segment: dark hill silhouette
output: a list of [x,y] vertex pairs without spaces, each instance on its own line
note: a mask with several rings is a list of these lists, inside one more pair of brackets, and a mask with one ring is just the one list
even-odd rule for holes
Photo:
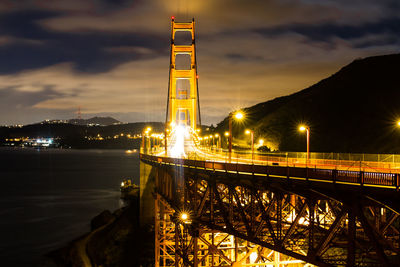
[[[331,152],[396,153],[400,153],[400,127],[396,127],[396,122],[400,117],[400,54],[378,56],[355,60],[330,77],[323,80],[308,88],[288,96],[278,98],[243,109],[247,115],[247,121],[241,126],[236,125],[234,132],[236,136],[241,135],[244,127],[254,128],[256,137],[263,137],[270,146],[277,145],[281,151],[305,151],[305,134],[298,132],[298,126],[302,121],[311,127],[311,151]],[[227,118],[218,125],[217,130],[227,129]]]
[[68,123],[79,125],[90,125],[90,124],[94,125],[105,126],[117,124],[120,124],[121,122],[111,117],[96,117],[98,116],[88,119],[72,119],[68,120]]
[[[143,129],[149,126],[152,127],[153,131],[159,133],[164,131],[164,124],[160,122],[138,122],[136,123],[130,123],[105,126],[95,126],[79,125],[67,123],[40,123],[28,125],[21,127],[0,127],[0,146],[4,141],[5,139],[27,137],[35,138],[40,137],[51,137],[58,138],[58,142],[64,147],[83,148],[114,148],[125,149],[138,148],[140,144],[141,139],[132,139],[126,138],[127,133],[133,135],[142,133]],[[91,141],[86,139],[85,137],[92,137],[98,135],[105,137],[113,137],[118,134],[121,138],[116,139],[112,138],[100,141]],[[123,137],[120,133],[124,133]]]

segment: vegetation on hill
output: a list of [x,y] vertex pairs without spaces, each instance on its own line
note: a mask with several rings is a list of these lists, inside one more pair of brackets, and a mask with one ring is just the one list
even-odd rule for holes
[[68,123],[82,125],[92,125],[107,126],[115,124],[121,124],[121,122],[111,117],[97,117],[97,116],[92,118],[86,119],[72,119],[68,120]]
[[[308,88],[288,96],[281,97],[243,109],[246,114],[246,121],[241,124],[234,123],[234,135],[244,139],[244,128],[254,129],[256,139],[263,138],[267,146],[275,150],[288,151],[304,151],[306,139],[305,134],[298,131],[299,124],[303,123],[311,127],[310,146],[311,151],[328,152],[393,153],[400,153],[400,127],[396,127],[396,123],[400,116],[400,77],[399,73],[400,59],[400,54],[395,54],[355,60],[333,75]],[[216,130],[220,132],[226,131],[228,127],[228,120],[226,117],[218,126]]]

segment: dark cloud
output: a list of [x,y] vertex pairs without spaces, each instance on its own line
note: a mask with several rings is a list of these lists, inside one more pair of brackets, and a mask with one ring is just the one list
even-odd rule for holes
[[[94,73],[107,71],[119,64],[134,60],[158,56],[167,53],[168,40],[167,36],[161,37],[154,35],[139,32],[126,34],[120,33],[110,33],[92,32],[83,34],[81,33],[59,33],[50,31],[43,28],[36,24],[37,20],[58,15],[53,12],[44,12],[31,10],[13,13],[4,15],[0,20],[0,34],[13,37],[41,41],[41,45],[37,45],[33,43],[23,42],[18,43],[11,42],[0,47],[0,73],[7,74],[29,69],[45,67],[51,65],[64,62],[72,62],[78,71]],[[140,53],[140,49],[136,51],[132,50],[125,53],[111,54],[105,50],[115,47],[130,47],[144,47],[153,51],[153,53]]]
[[315,25],[305,24],[293,24],[275,27],[273,28],[265,28],[254,30],[258,33],[269,37],[292,33],[303,35],[312,41],[323,42],[331,42],[333,38],[339,38],[347,40],[351,40],[364,37],[370,35],[377,35],[382,34],[391,35],[392,39],[400,40],[400,18],[388,18],[390,19],[385,19],[372,23],[367,23],[359,25],[341,25],[334,23],[328,23]]
[[261,60],[264,58],[261,56],[252,56],[244,54],[234,53],[230,53],[225,55],[227,58],[236,61],[240,61],[257,60]]
[[25,0],[15,1],[0,1],[0,89],[0,113],[0,123],[39,121],[45,118],[71,118],[77,106],[82,106],[86,114],[110,114],[124,121],[162,120],[167,92],[169,51],[169,16],[174,15],[181,20],[196,17],[197,58],[199,63],[200,88],[203,122],[215,123],[231,110],[297,91],[331,74],[355,58],[397,52],[400,47],[400,2],[396,0],[332,0],[328,1],[310,0],[218,0]]
[[65,96],[65,94],[55,91],[51,85],[45,85],[42,90],[35,92],[20,91],[18,87],[11,87],[0,89],[0,106],[2,112],[12,112],[12,110],[36,106],[35,105],[46,100],[54,99],[60,97]]

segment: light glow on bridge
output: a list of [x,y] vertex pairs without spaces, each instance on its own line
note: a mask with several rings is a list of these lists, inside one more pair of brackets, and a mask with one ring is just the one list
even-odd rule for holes
[[174,127],[172,131],[172,135],[171,139],[172,141],[171,156],[176,157],[184,157],[186,156],[185,149],[185,139],[188,139],[190,135],[189,134],[188,127],[186,127],[182,125],[177,125],[179,126]]

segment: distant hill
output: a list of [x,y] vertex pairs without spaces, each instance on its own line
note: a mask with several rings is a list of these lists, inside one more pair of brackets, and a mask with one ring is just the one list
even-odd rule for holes
[[[40,123],[22,126],[23,127],[0,127],[0,145],[6,139],[27,137],[34,138],[43,137],[48,138],[52,137],[57,139],[59,143],[65,147],[82,148],[124,148],[128,149],[133,148],[138,148],[140,144],[140,138],[133,139],[127,137],[141,134],[146,127],[152,127],[152,131],[158,133],[164,132],[164,123],[158,122],[143,122],[119,124],[104,126],[95,126],[71,124],[59,121],[46,121]],[[91,140],[89,139],[93,137],[103,137],[104,140]]]
[[152,127],[154,132],[164,132],[164,124],[160,122],[143,122],[120,124],[105,126],[96,126],[78,125],[67,123],[42,123],[27,125],[20,127],[0,127],[0,137],[11,138],[17,138],[26,136],[33,137],[57,137],[62,138],[76,136],[74,137],[93,136],[99,134],[103,136],[111,136],[118,135],[122,133],[134,135],[135,134],[141,134],[144,128],[148,126]]
[[111,117],[96,117],[98,116],[88,119],[72,119],[68,120],[68,124],[69,123],[77,125],[94,125],[105,126],[117,124],[121,124],[121,122]]
[[[396,127],[396,122],[400,117],[400,54],[395,54],[355,60],[333,75],[308,88],[288,96],[281,97],[249,107],[244,109],[247,119],[243,125],[235,124],[234,135],[244,138],[244,128],[254,128],[256,138],[265,138],[267,146],[284,151],[305,151],[305,134],[298,131],[298,125],[303,122],[309,125],[311,129],[310,145],[312,151],[329,152],[399,153],[400,153],[400,127]],[[217,130],[221,132],[227,129],[227,117],[218,125]]]

